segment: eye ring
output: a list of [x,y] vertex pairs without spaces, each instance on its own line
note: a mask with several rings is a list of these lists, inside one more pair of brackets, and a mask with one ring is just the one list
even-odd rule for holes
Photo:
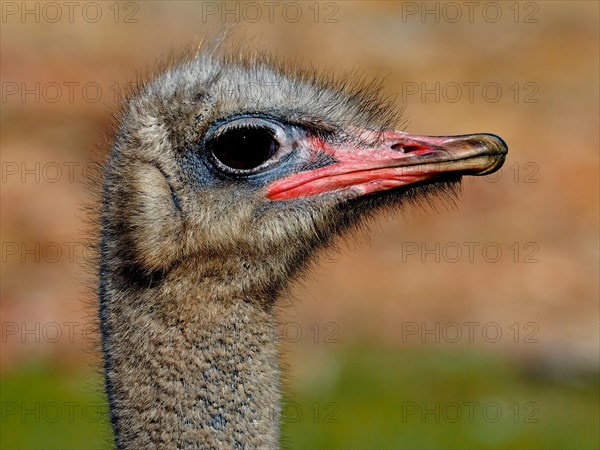
[[213,164],[223,172],[236,175],[249,175],[257,173],[270,166],[281,158],[287,143],[286,135],[282,126],[270,120],[253,117],[242,117],[223,123],[207,134],[204,145]]

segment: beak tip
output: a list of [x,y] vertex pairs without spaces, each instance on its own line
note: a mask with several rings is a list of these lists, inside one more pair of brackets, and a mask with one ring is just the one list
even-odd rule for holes
[[490,160],[486,167],[482,170],[474,174],[477,176],[483,176],[492,174],[501,168],[505,162],[508,151],[508,146],[505,140],[496,134],[488,133],[481,133],[479,136],[481,137],[483,145],[486,149],[485,153]]
[[485,133],[484,135],[489,138],[490,142],[489,143],[490,149],[496,154],[505,156],[508,152],[508,146],[505,140],[499,136],[491,133]]

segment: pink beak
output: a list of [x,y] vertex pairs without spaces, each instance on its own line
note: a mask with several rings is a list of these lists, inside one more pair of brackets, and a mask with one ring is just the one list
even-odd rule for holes
[[[378,133],[374,144],[360,145],[353,143],[331,144],[319,138],[313,137],[308,139],[307,148],[313,159],[317,153],[322,152],[333,158],[335,162],[324,167],[293,174],[271,183],[267,189],[267,196],[273,200],[286,200],[339,191],[351,197],[355,197],[444,178],[449,175],[487,175],[499,169],[504,162],[508,149],[506,143],[498,136],[491,134],[477,134],[439,137],[429,136],[415,136],[396,131]],[[361,133],[361,138],[373,136],[373,132],[366,131]]]

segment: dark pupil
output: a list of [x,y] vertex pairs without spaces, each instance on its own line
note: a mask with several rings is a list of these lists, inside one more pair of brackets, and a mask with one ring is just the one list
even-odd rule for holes
[[208,145],[214,156],[223,164],[231,168],[242,170],[248,170],[257,167],[272,157],[276,152],[279,146],[271,131],[265,128],[252,127],[248,127],[229,130],[210,141]]

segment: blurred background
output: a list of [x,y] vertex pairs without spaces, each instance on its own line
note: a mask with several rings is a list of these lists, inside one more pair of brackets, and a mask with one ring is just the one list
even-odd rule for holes
[[408,133],[441,135],[492,131],[508,141],[510,154],[501,172],[486,178],[465,178],[458,208],[408,209],[392,217],[381,217],[368,236],[360,234],[321,256],[309,278],[296,286],[293,298],[282,302],[279,331],[288,368],[283,445],[289,448],[599,448],[598,160],[599,136],[599,6],[597,2],[235,2],[5,2],[1,3],[1,302],[1,447],[15,449],[98,449],[111,447],[95,344],[95,305],[81,263],[87,256],[84,203],[89,200],[83,182],[95,169],[93,155],[104,142],[120,95],[135,76],[160,58],[191,43],[195,45],[228,22],[252,45],[324,67],[358,70],[368,76],[385,75],[384,92],[406,107]]

